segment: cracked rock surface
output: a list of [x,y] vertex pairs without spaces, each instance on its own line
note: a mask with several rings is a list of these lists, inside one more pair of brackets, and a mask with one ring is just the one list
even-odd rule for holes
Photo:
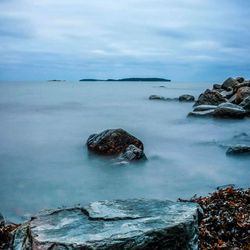
[[13,249],[17,250],[26,249],[70,249],[144,249],[198,249],[198,213],[199,209],[198,205],[194,203],[153,200],[143,200],[134,199],[130,200],[122,200],[94,202],[85,207],[80,207],[56,210],[42,213],[32,219],[27,223],[22,225],[15,233],[13,245]]

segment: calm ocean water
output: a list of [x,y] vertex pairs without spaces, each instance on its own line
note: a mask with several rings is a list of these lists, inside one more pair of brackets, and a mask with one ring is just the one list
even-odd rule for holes
[[[158,94],[167,97],[177,97],[182,94],[192,94],[196,96],[212,84],[187,84],[150,82],[146,83],[93,82],[48,82],[12,83],[2,82],[0,87],[0,211],[11,221],[21,221],[40,210],[46,208],[53,208],[98,200],[120,198],[155,198],[175,200],[179,197],[188,198],[195,194],[202,195],[212,191],[218,186],[232,183],[242,187],[249,187],[250,159],[246,157],[226,157],[225,150],[220,144],[235,144],[237,141],[234,136],[244,132],[249,134],[250,119],[228,121],[187,118],[186,116],[192,108],[192,104],[188,103],[153,101],[147,99],[152,94]],[[143,141],[148,161],[142,164],[133,164],[125,166],[113,166],[97,159],[90,159],[86,150],[85,143],[89,135],[108,128],[123,128]],[[165,84],[166,88],[158,87]]]

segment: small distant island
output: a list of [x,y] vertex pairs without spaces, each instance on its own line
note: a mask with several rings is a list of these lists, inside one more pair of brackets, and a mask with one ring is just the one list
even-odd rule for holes
[[78,81],[133,81],[131,82],[137,81],[141,81],[146,82],[150,81],[163,82],[169,82],[172,80],[161,78],[124,78],[120,79],[105,79],[107,80],[99,79],[82,79]]
[[48,82],[65,82],[67,80],[63,80],[53,79],[52,80],[48,80]]

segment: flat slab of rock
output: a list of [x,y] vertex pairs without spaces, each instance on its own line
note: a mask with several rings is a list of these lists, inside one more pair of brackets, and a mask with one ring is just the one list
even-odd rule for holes
[[41,250],[50,249],[65,249],[69,250],[78,249],[115,249],[119,250],[126,249],[145,249],[149,250],[158,249],[198,249],[198,208],[197,204],[186,202],[177,202],[153,200],[143,200],[134,199],[130,200],[122,200],[94,202],[85,207],[57,210],[47,213],[42,214],[34,218],[25,225],[17,230],[14,240],[13,250],[30,249],[37,249]]

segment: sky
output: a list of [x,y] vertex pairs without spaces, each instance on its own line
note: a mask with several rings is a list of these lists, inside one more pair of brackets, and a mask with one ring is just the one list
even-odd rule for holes
[[77,80],[83,78],[95,78],[99,79],[133,77],[162,77],[182,82],[199,81],[221,81],[230,76],[243,76],[250,79],[250,1],[244,0],[84,0],[0,0],[0,80],[43,80],[54,79]]

